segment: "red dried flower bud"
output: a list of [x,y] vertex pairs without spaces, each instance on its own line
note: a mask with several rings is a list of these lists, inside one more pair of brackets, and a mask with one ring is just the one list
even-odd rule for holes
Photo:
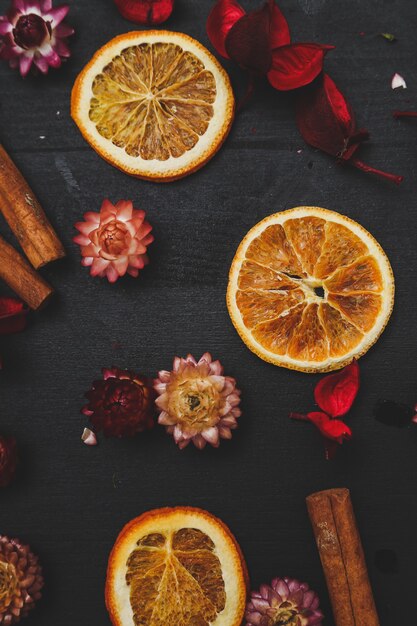
[[88,416],[96,431],[103,431],[105,436],[112,437],[131,437],[138,433],[153,427],[155,411],[155,399],[156,395],[153,389],[153,381],[145,376],[138,375],[130,371],[113,367],[109,369],[103,369],[103,380],[97,380],[93,382],[92,387],[85,395],[88,400],[88,404],[82,408],[82,413]]
[[12,437],[8,437],[0,436],[0,487],[4,487],[8,486],[14,477],[17,465],[17,457],[16,440]]
[[159,24],[167,20],[170,16],[172,12],[174,4],[174,0],[115,0],[115,3],[123,17],[135,23],[147,25],[154,25]]
[[360,383],[359,376],[359,366],[356,360],[337,373],[326,376],[317,383],[314,393],[315,400],[319,407],[328,414],[332,418],[340,417],[346,414],[350,409],[355,399],[358,392]]
[[42,17],[33,13],[22,15],[18,20],[13,30],[13,35],[15,43],[22,48],[26,50],[39,47],[43,45],[47,39],[49,40],[51,36],[52,30],[50,22],[45,21]]

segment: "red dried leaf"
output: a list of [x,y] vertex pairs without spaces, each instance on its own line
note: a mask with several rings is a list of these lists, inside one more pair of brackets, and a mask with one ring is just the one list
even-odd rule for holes
[[288,45],[290,42],[290,33],[288,24],[286,19],[276,4],[274,0],[269,0],[270,14],[270,25],[269,42],[271,50],[275,48]]
[[380,171],[365,164],[361,161],[353,157],[360,144],[369,138],[369,133],[365,130],[357,130],[354,113],[349,103],[333,81],[328,75],[324,74],[321,81],[299,95],[297,102],[296,115],[297,122],[300,132],[306,143],[335,157],[341,162],[349,162],[356,167],[364,171],[373,173],[398,184],[402,182],[403,177]]
[[255,73],[266,74],[271,67],[272,61],[272,56],[270,44],[270,29],[271,23],[270,4],[265,4],[262,8],[245,15],[233,25],[228,34],[225,44],[227,54],[243,68]]
[[24,303],[16,299],[8,297],[2,297],[0,300],[0,334],[7,334],[16,333],[21,331],[26,327],[28,309],[24,304]]
[[209,39],[219,54],[226,58],[229,58],[225,46],[226,38],[230,30],[239,19],[246,15],[245,11],[236,0],[219,0],[214,6],[208,17],[206,26]]
[[272,51],[272,66],[268,74],[268,79],[272,86],[279,90],[290,90],[302,87],[310,83],[319,75],[323,68],[324,57],[328,51],[334,49],[334,46],[327,46],[313,43],[311,44],[292,44],[277,48]]
[[311,412],[306,415],[295,413],[290,413],[290,418],[303,421],[308,421],[315,425],[326,440],[330,440],[338,444],[342,444],[344,440],[349,440],[352,435],[351,429],[342,421],[338,419],[331,419],[326,413],[320,412]]
[[174,0],[115,0],[115,3],[123,17],[133,22],[144,25],[154,25],[159,24],[167,20],[170,16],[172,12],[174,4]]
[[355,399],[359,389],[360,382],[359,371],[359,367],[356,361],[353,362],[337,373],[329,375],[320,380],[315,389],[314,393],[315,401],[320,408],[333,418],[340,417],[346,414],[350,409]]

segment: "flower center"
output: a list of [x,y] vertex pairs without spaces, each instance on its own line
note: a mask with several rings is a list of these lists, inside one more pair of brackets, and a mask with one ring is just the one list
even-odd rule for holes
[[293,603],[287,601],[280,604],[273,619],[272,626],[302,626],[305,622],[301,616],[299,612]]
[[192,430],[196,432],[201,432],[209,427],[213,426],[220,420],[219,413],[223,403],[222,398],[219,392],[208,378],[195,377],[186,381],[178,382],[175,386],[171,387],[168,411],[171,415],[175,415],[183,428]]
[[18,581],[15,568],[12,564],[0,560],[0,613],[7,609],[11,603],[18,586]]
[[99,240],[102,251],[110,256],[117,257],[126,251],[129,246],[131,237],[125,224],[117,220],[113,220],[101,228],[99,235]]
[[19,18],[13,30],[13,35],[15,43],[23,49],[38,48],[44,43],[46,39],[51,38],[52,30],[51,23],[45,20],[37,14],[30,13],[32,14],[23,15]]

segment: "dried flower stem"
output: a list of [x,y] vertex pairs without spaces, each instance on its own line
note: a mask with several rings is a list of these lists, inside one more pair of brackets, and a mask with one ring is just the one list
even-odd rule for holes
[[396,175],[390,173],[379,170],[370,166],[358,159],[352,158],[349,162],[356,167],[361,170],[367,173],[371,173],[390,181],[398,185],[404,180],[404,176]]
[[395,110],[397,111],[393,111],[393,117],[397,119],[404,117],[417,117],[417,111],[401,111]]

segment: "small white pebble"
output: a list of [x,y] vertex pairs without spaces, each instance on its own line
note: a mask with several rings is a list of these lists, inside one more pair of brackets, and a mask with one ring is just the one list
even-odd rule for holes
[[38,137],[40,138],[39,139],[43,140],[47,137],[43,135],[42,135]]
[[61,112],[58,110],[57,112],[56,110],[56,115],[59,116],[60,116]]
[[301,154],[303,151],[304,150],[301,149],[297,150],[297,154]]
[[395,73],[392,78],[391,85],[392,89],[403,88],[408,88],[404,79],[400,74],[396,73]]
[[84,428],[81,439],[85,444],[90,446],[94,446],[98,444],[97,438],[94,432],[88,428]]

